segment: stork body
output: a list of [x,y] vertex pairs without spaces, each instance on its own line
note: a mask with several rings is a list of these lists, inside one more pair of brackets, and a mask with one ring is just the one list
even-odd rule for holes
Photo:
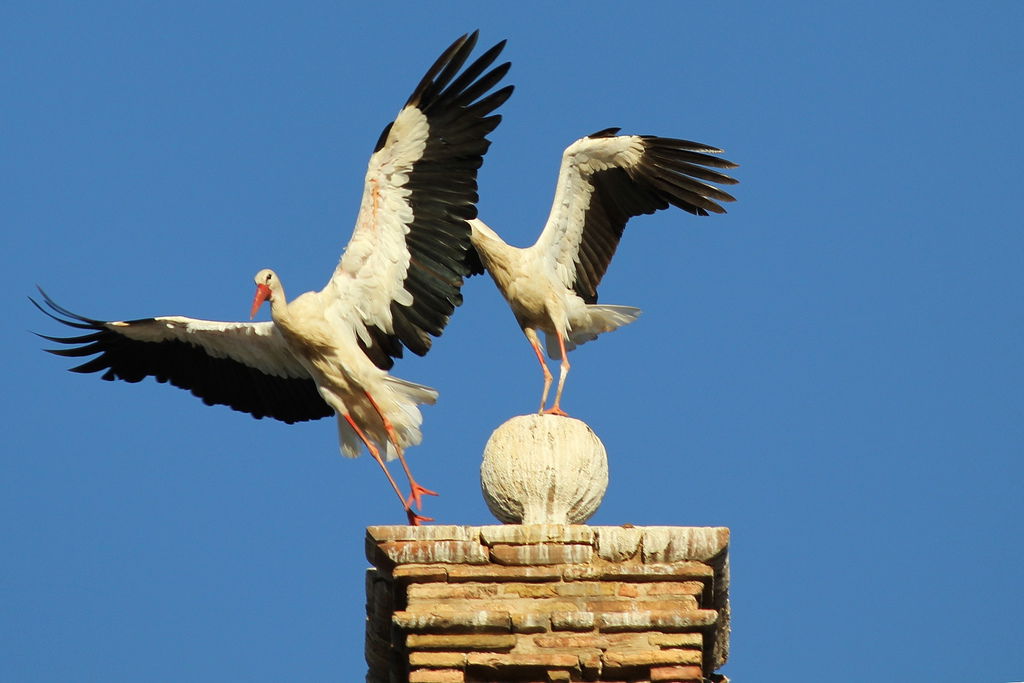
[[[423,356],[462,300],[460,292],[471,248],[467,220],[476,216],[476,174],[489,143],[486,137],[501,121],[493,112],[511,95],[511,85],[489,93],[507,73],[508,63],[491,68],[505,42],[497,44],[466,67],[477,33],[457,39],[430,68],[394,121],[384,128],[370,159],[357,224],[332,277],[321,291],[305,293],[288,303],[279,277],[267,268],[256,274],[257,292],[250,317],[255,315],[264,301],[270,301],[272,322],[219,322],[172,316],[105,323],[64,310],[43,293],[46,314],[87,334],[71,338],[45,337],[68,346],[52,352],[67,356],[98,356],[73,369],[78,372],[104,371],[103,379],[136,382],[147,376],[190,390],[209,404],[224,404],[253,415],[295,422],[337,415],[340,447],[345,456],[356,457],[364,445],[383,469],[413,524],[428,520],[412,511],[427,490],[414,480],[403,456],[404,449],[422,441],[420,405],[435,403],[437,391],[389,375],[388,371],[405,348]],[[396,457],[402,460],[412,490],[407,498],[388,472],[385,461]]]
[[[564,152],[551,213],[536,243],[523,249],[508,245],[494,230],[478,219],[471,220],[472,242],[479,260],[472,272],[487,270],[510,307],[539,360],[545,377],[539,412],[565,415],[559,404],[570,365],[567,352],[603,334],[634,321],[642,312],[637,307],[597,304],[597,288],[613,256],[629,218],[674,206],[693,214],[725,213],[718,201],[734,201],[731,195],[708,183],[735,184],[736,180],[712,168],[732,168],[737,165],[713,155],[723,150],[688,141],[651,136],[617,135],[618,129],[608,129],[573,142]],[[552,379],[537,334],[544,331],[547,356],[560,361],[559,381],[552,407],[545,409]]]

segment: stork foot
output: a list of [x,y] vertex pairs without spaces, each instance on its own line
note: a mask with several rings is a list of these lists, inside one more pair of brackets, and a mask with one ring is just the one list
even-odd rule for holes
[[569,415],[558,406],[554,406],[550,408],[542,411],[541,410],[540,414],[545,415],[555,415],[565,417],[569,417]]
[[410,509],[414,503],[418,510],[422,510],[422,495],[440,496],[437,492],[431,490],[424,487],[413,481],[411,484],[411,494],[406,502]]
[[435,519],[415,513],[410,506],[406,511],[409,524],[413,526],[419,526],[425,522],[431,522]]

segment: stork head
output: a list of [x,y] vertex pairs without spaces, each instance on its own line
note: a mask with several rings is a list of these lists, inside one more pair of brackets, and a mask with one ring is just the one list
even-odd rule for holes
[[254,280],[257,288],[250,315],[250,319],[254,318],[256,314],[264,302],[273,300],[274,293],[280,291],[279,281],[276,274],[271,269],[263,269],[255,275]]

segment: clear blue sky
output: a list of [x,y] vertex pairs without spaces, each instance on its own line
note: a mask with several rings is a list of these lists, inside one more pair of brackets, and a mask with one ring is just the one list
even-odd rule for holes
[[[532,241],[547,215],[561,150],[577,137],[608,126],[713,143],[742,165],[729,214],[699,220],[677,210],[632,221],[601,290],[602,301],[643,307],[641,320],[575,352],[563,406],[593,426],[609,450],[612,485],[592,524],[723,525],[733,528],[733,656],[724,671],[736,681],[828,680],[1023,681],[1024,474],[1024,217],[1020,198],[1024,5],[1017,3],[655,3],[632,9],[573,2],[525,10],[512,3],[354,4],[8,2],[0,10],[0,219],[4,273],[3,471],[0,475],[0,678],[6,681],[169,680],[362,680],[364,527],[405,519],[371,459],[343,460],[331,421],[289,426],[202,404],[188,393],[149,381],[134,386],[72,374],[28,332],[62,333],[25,300],[37,282],[72,310],[108,320],[166,314],[244,320],[258,269],[273,266],[295,294],[325,283],[352,228],[368,154],[427,66],[455,36],[478,27],[487,45],[507,37],[515,90],[480,176],[481,216],[516,244]],[[442,523],[490,524],[477,484],[481,449],[492,429],[509,417],[534,410],[541,382],[530,348],[489,280],[476,278],[465,287],[466,302],[429,356],[400,361],[394,374],[439,388],[441,402],[425,411],[425,443],[409,452],[419,479],[443,494],[426,509]]]

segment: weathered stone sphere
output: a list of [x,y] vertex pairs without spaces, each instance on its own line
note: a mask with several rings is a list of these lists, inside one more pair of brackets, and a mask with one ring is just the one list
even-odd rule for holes
[[505,523],[580,524],[590,518],[599,507],[608,485],[607,455],[604,446],[588,425],[577,419],[552,415],[534,414],[514,417],[495,430],[486,444],[481,469],[481,485],[486,503],[497,519]]

